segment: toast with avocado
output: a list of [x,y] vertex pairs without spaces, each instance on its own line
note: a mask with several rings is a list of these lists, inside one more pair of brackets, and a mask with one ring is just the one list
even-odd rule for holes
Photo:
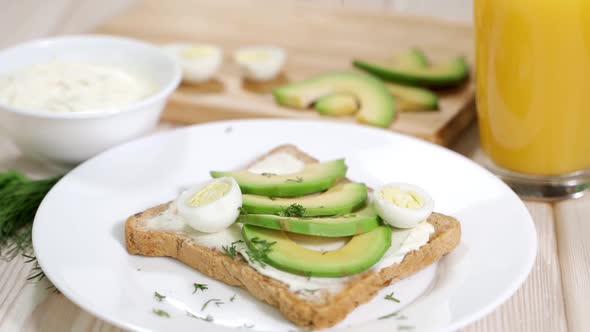
[[[155,206],[128,218],[125,225],[126,246],[129,254],[172,257],[208,276],[232,286],[239,286],[249,291],[254,297],[275,307],[290,321],[302,328],[315,329],[330,327],[337,323],[358,306],[372,299],[379,290],[432,264],[457,246],[461,236],[460,223],[452,217],[433,212],[425,215],[420,207],[433,208],[432,201],[419,190],[409,191],[407,185],[385,187],[371,198],[371,189],[345,178],[346,166],[340,161],[321,163],[291,144],[275,148],[238,171],[212,172],[214,179],[175,201]],[[195,231],[190,226],[199,228],[198,222],[178,225],[177,213],[187,213],[179,204],[191,204],[205,208],[223,195],[230,196],[234,182],[241,188],[242,200],[238,211],[227,216],[238,220],[227,228],[241,239],[221,247],[214,241],[198,240],[213,235]],[[423,244],[419,248],[408,250],[400,261],[389,262],[386,258],[390,250],[394,250],[396,235],[411,232],[420,227],[430,229]],[[251,173],[252,166],[274,157],[278,159],[288,157],[302,164],[301,170],[289,172],[288,176],[270,172]],[[318,237],[325,240],[349,238],[340,248],[312,249],[299,245],[298,238],[310,236]],[[300,283],[313,283],[324,278],[330,278],[330,286],[313,293],[301,292],[290,280],[297,278]],[[414,228],[400,229],[390,226],[390,219],[406,222],[413,218],[427,218]],[[276,271],[271,276],[265,269]],[[394,202],[395,206],[387,206],[386,202]],[[372,204],[373,199],[380,199],[379,203]],[[226,213],[217,209],[215,215]],[[227,205],[236,203],[227,199]],[[306,178],[314,179],[307,184]]]

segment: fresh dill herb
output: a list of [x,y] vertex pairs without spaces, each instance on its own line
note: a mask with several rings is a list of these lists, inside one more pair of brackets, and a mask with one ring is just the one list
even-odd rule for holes
[[303,217],[304,214],[306,209],[301,205],[296,203],[294,203],[289,206],[278,213],[280,216],[289,217]]
[[285,182],[287,182],[302,183],[304,181],[303,178],[298,176],[294,179],[286,179]]
[[261,175],[269,178],[273,176],[274,176],[278,175],[274,173],[264,172],[259,175]]
[[203,305],[201,309],[201,311],[204,311],[209,304],[210,303],[214,303],[218,308],[221,304],[225,304],[219,299],[208,299]]
[[193,294],[197,292],[199,290],[204,291],[208,289],[208,286],[205,284],[193,283],[194,289]]
[[393,292],[389,294],[384,297],[385,300],[389,300],[397,303],[401,303],[399,302],[401,301],[393,296],[394,293]]
[[247,215],[248,213],[246,209],[241,206],[239,207],[238,208],[239,214],[242,215]]
[[230,302],[234,302],[235,298],[236,298],[236,294],[232,294],[234,295],[230,298]]
[[232,242],[230,246],[222,246],[223,253],[227,255],[227,256],[234,257],[237,255],[236,244],[241,243],[243,243],[243,240],[238,240],[233,242]]
[[277,243],[275,241],[271,242],[255,237],[250,240],[250,244],[249,249],[245,251],[248,255],[250,262],[255,263],[259,263],[263,267],[267,266],[264,262],[266,258],[268,253],[272,250],[272,246]]
[[[45,274],[42,270],[38,263],[36,256],[28,255],[23,253],[22,256],[27,259],[23,263],[30,263],[34,264],[26,280],[34,283],[38,283],[45,279]],[[54,293],[59,294],[60,292],[54,285],[50,283],[45,289],[50,290]]]
[[160,309],[156,309],[154,308],[151,312],[161,317],[164,317],[168,318],[171,316],[165,311]]
[[402,331],[413,330],[416,328],[413,326],[405,325],[401,325],[397,327],[398,331]]
[[397,311],[395,312],[394,312],[390,314],[379,317],[377,318],[380,320],[389,318],[394,317],[395,317],[400,313]]
[[205,317],[201,317],[194,314],[188,311],[186,311],[187,316],[198,319],[208,322],[212,322],[214,320],[213,316],[209,315],[208,315]]
[[154,293],[154,297],[157,301],[161,302],[167,297],[163,295],[162,295],[156,291]]
[[10,170],[0,173],[0,219],[0,254],[1,258],[9,260],[20,254],[30,254],[32,247],[31,241],[32,237],[32,223],[37,210],[41,202],[47,193],[57,182],[61,176],[40,180],[32,180],[28,178],[23,174],[15,170]]

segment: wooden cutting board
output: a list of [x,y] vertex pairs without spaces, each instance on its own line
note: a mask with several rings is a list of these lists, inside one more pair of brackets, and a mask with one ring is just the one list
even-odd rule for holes
[[[355,122],[353,117],[334,118],[321,116],[313,110],[305,111],[293,110],[277,106],[268,92],[272,85],[253,85],[242,81],[237,66],[231,61],[231,54],[238,47],[261,44],[271,44],[283,47],[289,52],[283,80],[290,81],[303,79],[311,75],[332,70],[351,69],[352,58],[385,58],[411,47],[420,47],[434,61],[461,54],[472,64],[472,28],[461,24],[361,10],[312,6],[307,2],[235,1],[145,0],[97,29],[102,33],[125,35],[158,43],[185,41],[214,43],[223,47],[225,54],[224,65],[213,83],[197,86],[182,85],[173,95],[163,116],[165,120],[187,123],[192,123],[227,119],[264,117],[322,119],[333,121]],[[399,112],[390,128],[395,131],[419,137],[443,145],[449,145],[474,118],[474,83],[472,75],[468,82],[458,88],[440,93],[440,110],[435,112]]]

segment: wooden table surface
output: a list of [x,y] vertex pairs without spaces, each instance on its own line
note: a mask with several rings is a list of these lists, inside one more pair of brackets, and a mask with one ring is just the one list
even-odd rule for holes
[[[528,279],[515,295],[485,318],[466,327],[463,331],[552,331],[590,331],[590,241],[586,239],[590,234],[590,194],[582,198],[555,203],[525,202],[536,224],[539,243],[537,260]],[[22,256],[9,261],[0,261],[0,331],[119,331],[121,330],[85,312],[62,295],[47,291],[47,282],[31,283],[26,280],[32,265],[24,263]],[[0,46],[16,40],[15,34],[21,33],[22,39],[42,35],[73,31],[86,28],[92,22],[97,22],[123,6],[120,1],[102,1],[100,10],[91,9],[90,1],[59,0],[48,4],[24,0],[18,6],[29,6],[27,12],[20,7],[4,6],[0,17]],[[34,176],[47,176],[52,172],[45,167],[22,156],[8,140],[0,138],[0,171],[15,168]],[[477,128],[473,125],[452,148],[477,162],[481,161],[482,153],[479,147]],[[43,31],[32,29],[32,22],[17,17],[17,13],[33,13],[27,17],[35,22],[42,16],[46,26]],[[397,3],[409,6],[404,0],[367,1],[370,6],[392,6]],[[55,14],[52,22],[48,17],[48,7],[67,9],[68,15]],[[175,124],[162,123],[158,130],[170,130]],[[346,1],[324,1],[342,4]],[[433,7],[437,4],[432,1],[428,1]],[[23,27],[15,30],[14,25]]]

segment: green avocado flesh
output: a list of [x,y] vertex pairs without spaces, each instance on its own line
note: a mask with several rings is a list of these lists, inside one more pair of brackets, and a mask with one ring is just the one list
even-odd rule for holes
[[242,193],[275,197],[290,197],[306,195],[323,191],[331,187],[342,179],[346,175],[347,167],[343,159],[326,162],[306,164],[304,168],[301,172],[282,175],[267,173],[258,174],[244,170],[222,172],[218,171],[211,171],[211,177],[216,178],[227,176],[233,177],[239,185]]
[[396,99],[399,111],[414,111],[433,110],[437,110],[438,106],[438,98],[435,93],[427,89],[416,87],[402,85],[391,83],[386,83],[387,86],[390,92]]
[[468,67],[464,57],[455,57],[445,62],[422,68],[420,67],[411,68],[390,63],[392,61],[376,61],[372,62],[363,60],[354,60],[353,65],[370,73],[382,79],[396,82],[404,84],[429,86],[432,87],[447,87],[455,85],[465,80],[468,74]]
[[425,55],[420,49],[413,48],[392,57],[388,63],[404,68],[422,68],[428,66],[428,61]]
[[298,244],[289,238],[286,232],[249,225],[245,225],[242,229],[242,235],[249,249],[256,250],[258,241],[253,239],[263,240],[269,243],[275,242],[268,253],[261,258],[264,262],[278,269],[298,275],[322,277],[341,277],[361,272],[370,268],[379,261],[391,244],[391,226],[380,226],[369,232],[353,236],[344,246],[336,250],[323,252],[309,249]]
[[343,71],[325,73],[303,81],[284,85],[274,89],[273,92],[275,99],[280,105],[296,108],[303,109],[310,107],[315,101],[324,96],[336,93],[345,93],[353,95],[359,103],[359,108],[356,117],[359,122],[376,126],[384,127],[388,127],[393,119],[395,112],[395,106],[393,98],[383,83],[379,80],[366,74],[350,71]]
[[237,222],[278,230],[282,230],[293,233],[327,237],[334,237],[349,236],[368,232],[379,226],[379,219],[376,212],[370,203],[356,212],[330,217],[312,217],[308,218],[302,217],[286,217],[269,214],[252,214],[242,215],[238,218]]
[[242,195],[242,206],[247,213],[260,214],[274,214],[278,215],[283,214],[288,207],[295,204],[301,205],[305,210],[300,216],[306,217],[321,216],[331,216],[340,214],[349,213],[356,210],[364,205],[368,197],[366,185],[359,183],[346,183],[337,185],[320,194],[289,198],[278,198],[246,194]]
[[337,116],[344,115],[349,115],[354,113],[358,111],[359,107],[356,99],[353,95],[342,93],[333,94],[321,97],[315,102],[315,108],[320,114],[325,115],[333,115]]

